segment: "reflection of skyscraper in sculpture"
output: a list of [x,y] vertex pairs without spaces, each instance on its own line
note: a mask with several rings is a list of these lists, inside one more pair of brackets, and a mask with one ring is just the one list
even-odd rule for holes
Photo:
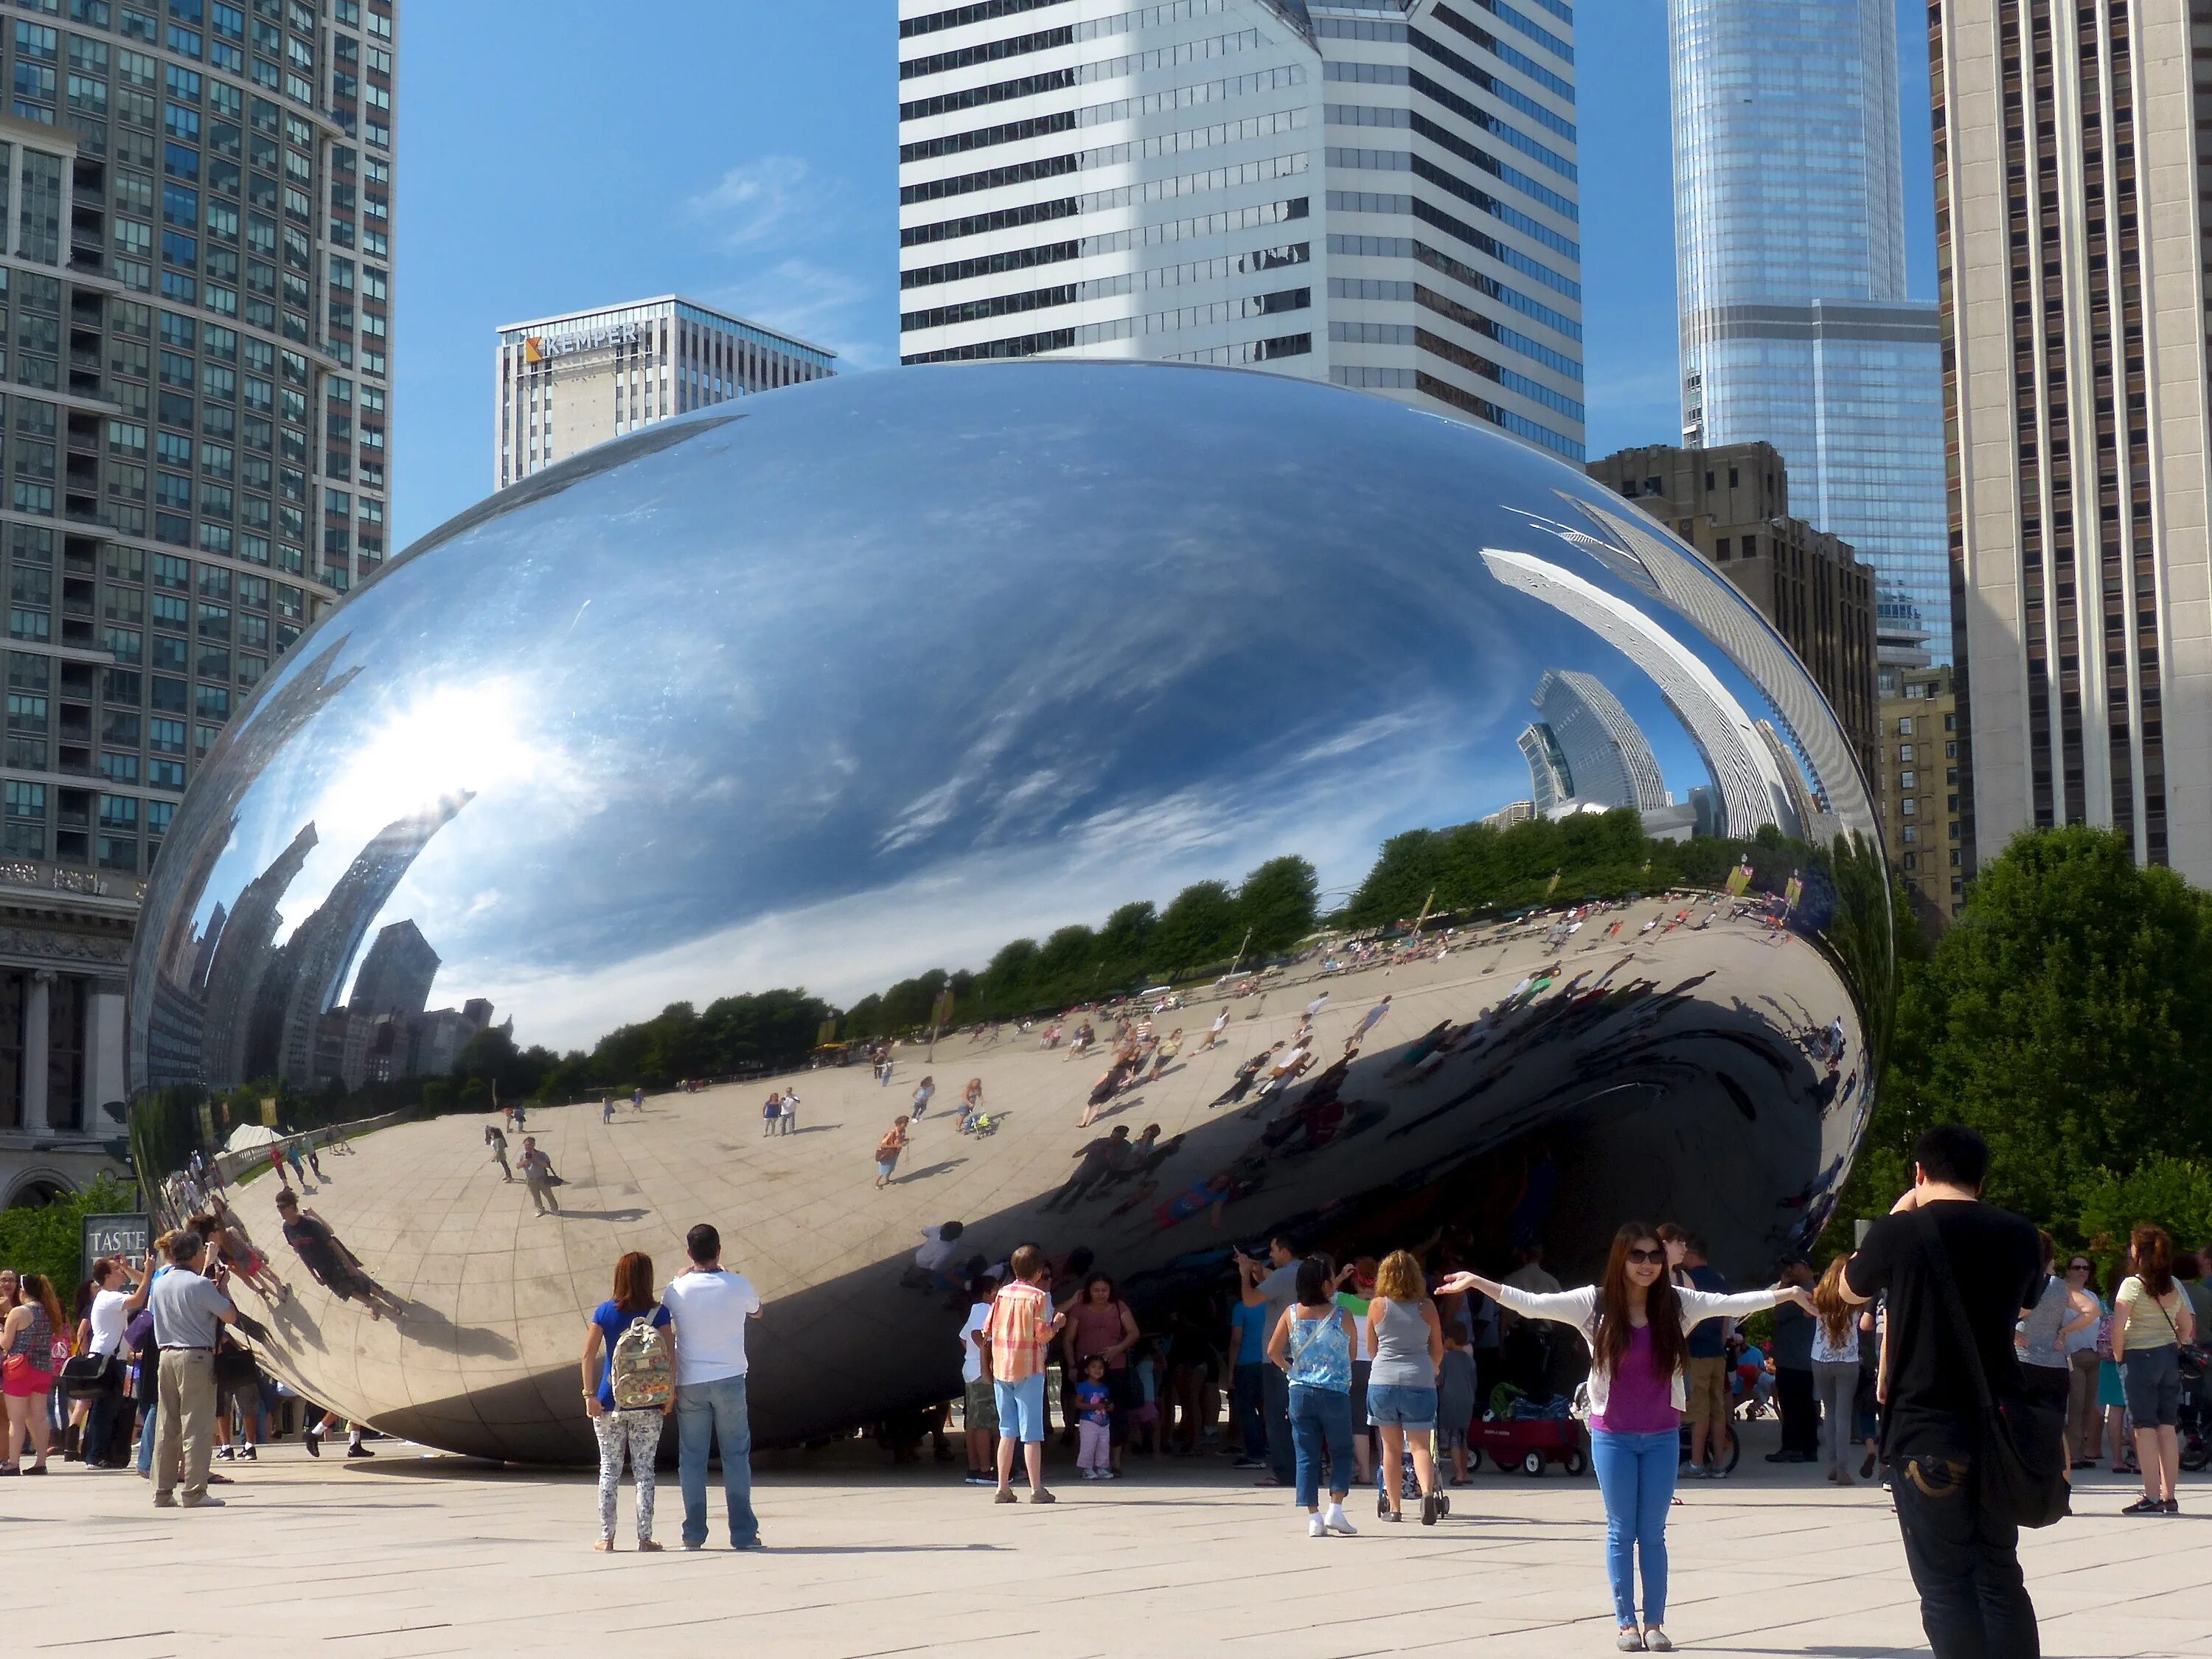
[[415,1016],[423,1012],[441,960],[412,920],[404,920],[382,928],[363,961],[347,1006],[350,1013],[364,1020],[388,1015]]
[[1536,815],[1551,817],[1564,808],[1574,795],[1574,783],[1570,769],[1550,726],[1537,721],[1523,729],[1517,741],[1528,767],[1532,787],[1532,805]]
[[1571,781],[1568,793],[1577,802],[1644,811],[1663,807],[1669,800],[1658,763],[1642,731],[1612,691],[1595,676],[1577,671],[1547,670],[1532,700],[1557,742]]
[[1770,823],[1793,835],[1800,831],[1786,787],[1771,755],[1738,700],[1695,653],[1632,605],[1547,560],[1516,551],[1486,548],[1481,556],[1498,580],[1575,619],[1620,650],[1650,678],[1692,740],[1713,781],[1719,811],[1715,832],[1745,838]]
[[206,1005],[212,1010],[204,1035],[199,1077],[155,1077],[149,1082],[204,1081],[210,1087],[224,1088],[246,1081],[244,1013],[250,1009],[271,958],[270,945],[283,921],[276,906],[319,840],[313,823],[305,825],[268,868],[245,886],[230,912],[209,966]]
[[[1573,504],[1620,541],[1611,545],[1601,537],[1572,538],[1616,572],[1661,599],[1696,624],[1767,697],[1785,748],[1796,750],[1811,775],[1810,793],[1820,811],[1806,823],[1807,832],[1824,841],[1837,830],[1872,837],[1878,834],[1869,792],[1860,784],[1858,768],[1838,723],[1810,674],[1768,623],[1728,583],[1717,581],[1701,557],[1672,542],[1639,513],[1618,514],[1577,497]],[[1784,769],[1799,793],[1806,789],[1800,767],[1795,760]]]
[[474,797],[465,790],[386,827],[356,857],[320,906],[302,922],[285,946],[287,981],[276,1038],[275,1069],[283,1079],[315,1084],[317,1036],[321,1016],[334,1004],[370,927],[432,836]]
[[[203,892],[209,872],[229,846],[228,836],[206,833],[210,820],[234,822],[245,792],[263,765],[362,671],[357,666],[331,672],[350,636],[338,632],[312,659],[289,659],[278,668],[281,683],[263,696],[224,734],[225,751],[238,763],[210,771],[228,782],[190,792],[178,810],[168,844],[204,848],[192,866],[173,860],[157,863],[149,884],[146,913],[158,914],[172,883],[181,891]],[[183,982],[197,966],[187,916],[179,922],[179,936],[161,941],[155,969],[136,968],[125,1012],[133,1050],[145,1052],[147,1077],[133,1080],[138,1087],[185,1083],[226,1086],[244,1079],[220,1065],[211,1031],[201,1030],[199,990]],[[245,1034],[234,1011],[249,1004],[223,1003],[215,1018],[223,1025],[231,1066],[240,1063]],[[205,967],[210,985],[226,945],[211,917],[208,933],[216,947]],[[266,939],[249,956],[257,978],[264,966]],[[235,905],[220,933],[229,933],[240,920]],[[279,884],[267,896],[271,912],[286,884]]]

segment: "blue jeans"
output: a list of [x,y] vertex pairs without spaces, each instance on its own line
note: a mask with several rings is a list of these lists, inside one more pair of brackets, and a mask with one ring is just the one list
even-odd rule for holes
[[1293,1437],[1290,1425],[1289,1398],[1290,1386],[1285,1371],[1269,1361],[1262,1372],[1266,1456],[1271,1473],[1279,1485],[1291,1485],[1295,1478],[1295,1455]]
[[1310,1510],[1318,1506],[1324,1450],[1328,1458],[1328,1488],[1332,1494],[1348,1492],[1352,1485],[1352,1465],[1350,1400],[1349,1392],[1293,1383],[1289,1387],[1289,1418],[1296,1449],[1297,1502]]
[[750,1503],[750,1431],[745,1376],[736,1376],[678,1388],[676,1413],[679,1446],[679,1481],[685,1510],[681,1538],[688,1547],[704,1544],[708,1528],[707,1480],[710,1439],[719,1442],[732,1547],[747,1548],[757,1540],[758,1524]]
[[158,1401],[146,1407],[137,1455],[137,1471],[143,1476],[149,1476],[152,1466],[152,1454],[158,1418]]
[[1265,1370],[1274,1367],[1262,1362],[1250,1364],[1240,1364],[1233,1369],[1232,1400],[1241,1429],[1244,1455],[1248,1460],[1263,1461],[1269,1448],[1264,1405],[1266,1387]]
[[1644,1624],[1663,1625],[1668,1587],[1668,1561],[1665,1531],[1680,1454],[1679,1430],[1638,1434],[1593,1431],[1591,1459],[1601,1488],[1607,1518],[1607,1568],[1619,1623],[1624,1626],[1637,1623],[1635,1570],[1640,1558],[1644,1593]]

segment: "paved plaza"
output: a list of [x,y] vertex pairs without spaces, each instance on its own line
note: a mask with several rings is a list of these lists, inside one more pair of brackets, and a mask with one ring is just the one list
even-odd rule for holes
[[[1062,1469],[1057,1507],[999,1507],[942,1466],[887,1468],[871,1443],[763,1461],[757,1491],[767,1551],[681,1553],[672,1476],[660,1486],[660,1556],[630,1553],[627,1490],[619,1554],[597,1555],[592,1479],[474,1464],[388,1443],[359,1465],[280,1445],[234,1473],[225,1510],[155,1513],[135,1476],[66,1469],[0,1486],[0,1537],[9,1548],[10,1653],[87,1650],[109,1659],[317,1654],[603,1659],[610,1652],[820,1656],[1014,1652],[1037,1659],[1175,1653],[1301,1659],[1467,1650],[1502,1659],[1613,1652],[1602,1565],[1603,1524],[1593,1481],[1483,1472],[1437,1528],[1373,1524],[1373,1502],[1355,1494],[1356,1539],[1310,1540],[1282,1493],[1254,1490],[1221,1461],[1167,1462],[1109,1487],[1087,1486]],[[1668,1627],[1686,1650],[1716,1656],[1817,1655],[1856,1659],[1925,1650],[1888,1504],[1878,1486],[1838,1492],[1808,1469],[1774,1469],[1759,1460],[1772,1426],[1757,1425],[1735,1480],[1689,1488],[1671,1526],[1674,1589]],[[2121,1518],[2134,1483],[2087,1476],[2077,1517],[2029,1538],[2022,1553],[2052,1659],[2212,1654],[2212,1628],[2199,1593],[2212,1536],[2212,1480],[2185,1476],[2180,1519]]]

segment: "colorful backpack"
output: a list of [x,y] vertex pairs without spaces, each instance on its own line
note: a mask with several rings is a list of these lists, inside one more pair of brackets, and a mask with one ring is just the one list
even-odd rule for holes
[[672,1396],[672,1348],[665,1329],[653,1325],[649,1314],[638,1316],[615,1345],[611,1363],[610,1388],[617,1409],[662,1409]]

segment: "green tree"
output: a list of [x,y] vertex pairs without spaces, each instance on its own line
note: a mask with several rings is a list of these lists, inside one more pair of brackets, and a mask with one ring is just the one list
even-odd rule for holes
[[47,1277],[66,1313],[71,1306],[82,1271],[82,1221],[88,1215],[136,1212],[140,1208],[137,1186],[102,1176],[80,1192],[64,1194],[46,1205],[0,1211],[0,1262],[21,1272],[37,1272]]
[[1163,976],[1229,960],[1243,933],[1235,902],[1227,886],[1219,881],[1203,881],[1187,887],[1170,903],[1152,936],[1148,951],[1153,973]]
[[1266,956],[1285,951],[1312,932],[1317,908],[1317,880],[1314,866],[1304,858],[1292,855],[1271,859],[1249,872],[1236,896],[1237,920],[1249,930],[1249,952]]
[[1993,1149],[1989,1197],[2079,1243],[2098,1231],[2118,1236],[2133,1204],[2190,1219],[2198,1188],[2175,1161],[2201,1158],[2212,1133],[2212,900],[2167,869],[2136,866],[2124,835],[2078,827],[2022,834],[1981,872],[1960,915],[1924,963],[1907,967],[1899,999],[1891,1066],[1843,1214],[1880,1212],[1910,1172],[1910,1146],[1928,1125],[1959,1121],[1981,1131]]

